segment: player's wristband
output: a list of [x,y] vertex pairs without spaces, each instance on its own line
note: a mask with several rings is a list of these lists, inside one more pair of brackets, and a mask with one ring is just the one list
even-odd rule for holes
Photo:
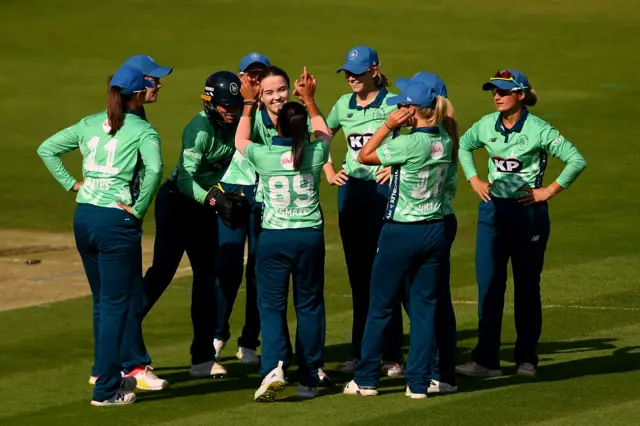
[[243,101],[244,105],[255,105],[257,102],[254,100],[245,100]]

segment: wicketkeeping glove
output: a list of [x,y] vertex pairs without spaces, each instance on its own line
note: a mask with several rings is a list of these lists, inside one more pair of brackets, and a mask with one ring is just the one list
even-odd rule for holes
[[226,226],[232,229],[236,229],[244,225],[248,220],[251,210],[250,203],[242,190],[230,192],[225,192],[219,184],[210,189],[205,198],[205,204],[214,208],[221,219]]

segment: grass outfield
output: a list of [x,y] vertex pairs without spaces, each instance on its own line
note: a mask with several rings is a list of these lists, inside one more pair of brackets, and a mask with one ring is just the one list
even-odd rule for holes
[[[338,384],[313,401],[296,402],[294,385],[278,403],[259,405],[251,400],[260,380],[256,370],[228,359],[229,378],[222,380],[189,380],[188,371],[190,334],[188,278],[176,280],[145,323],[146,339],[159,374],[173,383],[164,393],[138,393],[139,403],[110,411],[91,408],[88,380],[93,351],[89,297],[0,313],[0,421],[1,425],[149,423],[180,424],[372,424],[582,424],[636,424],[640,414],[640,230],[637,172],[640,133],[634,125],[640,112],[637,39],[640,16],[638,4],[624,0],[526,2],[373,0],[365,4],[333,0],[283,1],[146,1],[116,0],[100,5],[78,0],[59,2],[4,0],[0,5],[0,50],[4,53],[0,70],[0,116],[2,125],[0,183],[0,228],[23,228],[69,232],[74,198],[61,190],[34,153],[39,143],[52,133],[105,106],[104,80],[129,54],[150,53],[160,64],[176,67],[166,80],[159,103],[148,108],[148,115],[162,136],[166,175],[176,164],[182,128],[199,109],[199,95],[207,75],[222,68],[235,70],[241,56],[257,49],[294,76],[306,65],[318,77],[318,102],[325,113],[347,88],[342,76],[335,74],[350,46],[367,43],[379,51],[384,72],[392,79],[426,69],[440,74],[446,81],[463,130],[494,107],[479,85],[498,68],[512,67],[526,72],[541,101],[532,111],[554,124],[585,155],[589,167],[573,187],[551,202],[552,231],[543,278],[544,321],[539,379],[531,381],[511,376],[487,380],[460,379],[460,394],[422,402],[403,397],[401,380],[383,380],[379,398],[355,398],[339,395],[339,384],[349,379],[332,373]],[[452,281],[459,332],[460,361],[466,361],[475,341],[476,297],[473,259],[477,197],[462,180],[455,202],[460,231],[454,245]],[[349,289],[336,223],[336,187],[323,186],[322,200],[327,222],[327,367],[329,371],[345,358],[350,331]],[[514,339],[512,307],[505,312],[503,370],[514,374],[511,350]],[[232,319],[234,338],[241,328],[243,292]],[[550,183],[562,167],[552,160],[545,183]],[[346,146],[337,139],[332,156],[342,158]],[[79,156],[71,155],[67,165],[77,176]],[[144,223],[148,235],[153,233],[152,211]],[[127,36],[136,25],[144,37]],[[479,165],[487,155],[478,153]]]

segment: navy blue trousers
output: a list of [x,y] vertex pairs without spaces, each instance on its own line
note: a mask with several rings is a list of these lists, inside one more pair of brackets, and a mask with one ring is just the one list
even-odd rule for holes
[[[384,221],[384,216],[388,200],[389,188],[388,184],[382,185],[375,182],[350,177],[344,186],[338,187],[338,204],[339,226],[351,289],[353,309],[352,336],[350,352],[351,357],[361,359],[361,347],[369,306],[372,271],[380,234]],[[394,308],[394,314],[387,331],[385,342],[384,360],[403,363],[402,345],[403,335],[402,310],[400,302]]]
[[119,387],[121,380],[122,359],[121,348],[146,353],[142,339],[141,320],[143,294],[142,289],[142,253],[141,244],[142,230],[140,220],[123,210],[113,208],[99,207],[88,204],[78,204],[74,217],[74,232],[77,248],[81,257],[91,290],[93,299],[94,357],[93,375],[98,377],[93,393],[93,400],[102,401],[111,398]]
[[[382,231],[372,274],[370,307],[362,345],[362,359],[356,368],[355,381],[359,386],[376,386],[379,378],[378,366],[383,353],[385,333],[399,299],[398,293],[409,279],[410,349],[405,377],[412,392],[424,393],[429,385],[435,349],[436,327],[443,327],[442,321],[436,322],[436,310],[438,301],[446,293],[441,278],[448,253],[443,220],[421,223],[386,223]],[[443,347],[450,346],[442,340],[439,344]],[[455,340],[455,334],[448,338]]]
[[189,257],[193,276],[191,299],[191,316],[194,334],[191,349],[191,363],[197,364],[216,359],[213,344],[216,326],[216,259],[218,243],[218,225],[217,216],[212,208],[202,205],[182,194],[173,182],[167,181],[160,188],[155,204],[156,233],[152,266],[147,271],[144,277],[144,291],[146,299],[144,314],[148,313],[172,281],[184,253]]
[[326,323],[324,297],[324,276],[325,254],[324,235],[321,229],[307,229],[262,230],[258,243],[256,269],[259,311],[262,328],[262,351],[260,372],[264,376],[277,366],[279,361],[283,361],[285,369],[289,366],[291,354],[287,321],[287,305],[290,278],[293,286],[293,297],[297,319],[296,356],[298,367],[298,380],[303,386],[316,387],[318,382],[318,368],[322,367],[323,363]]
[[[255,350],[259,346],[260,322],[257,304],[257,294],[255,272],[257,238],[260,231],[262,208],[261,203],[255,204],[255,186],[247,185],[234,185],[222,183],[223,189],[228,192],[242,189],[251,204],[252,212],[245,226],[234,230],[227,226],[218,218],[219,242],[216,290],[218,307],[216,338],[225,341],[230,340],[230,330],[229,321],[238,292],[243,279],[243,271],[245,271],[246,289],[245,320],[241,335],[238,339],[238,346]],[[244,266],[245,241],[248,245],[248,253],[246,270]]]
[[526,206],[513,199],[493,198],[490,202],[480,202],[476,247],[476,270],[478,289],[478,342],[472,353],[473,360],[487,368],[496,369],[500,368],[500,341],[507,277],[507,264],[511,258],[514,283],[514,311],[517,336],[515,348],[515,364],[530,363],[537,367],[538,359],[536,351],[542,328],[542,313],[540,291],[540,278],[544,261],[544,255],[550,232],[550,225],[547,202]]

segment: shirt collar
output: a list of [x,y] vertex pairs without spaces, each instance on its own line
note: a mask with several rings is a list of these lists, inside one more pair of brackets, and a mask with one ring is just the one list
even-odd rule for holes
[[521,132],[529,113],[528,109],[525,107],[523,107],[522,113],[519,119],[511,129],[507,129],[503,124],[502,119],[502,113],[499,114],[495,127],[496,131],[500,132],[503,136],[514,132],[520,133]]
[[434,127],[422,127],[416,128],[411,131],[411,134],[416,133],[421,133],[436,134],[440,134],[440,130],[438,126]]
[[356,98],[358,94],[353,93],[350,99],[349,104],[349,109],[355,109],[359,111],[361,110],[365,110],[369,108],[380,108],[385,97],[387,96],[388,92],[386,88],[382,87],[373,102],[364,107],[358,105]]
[[143,107],[139,110],[137,110],[125,109],[125,113],[133,114],[145,120],[146,120],[146,113]]
[[263,124],[268,128],[275,128],[275,126],[270,116],[266,107],[262,107],[260,111],[262,118]]
[[272,145],[281,146],[292,146],[293,144],[293,139],[279,136],[273,136],[272,139]]

